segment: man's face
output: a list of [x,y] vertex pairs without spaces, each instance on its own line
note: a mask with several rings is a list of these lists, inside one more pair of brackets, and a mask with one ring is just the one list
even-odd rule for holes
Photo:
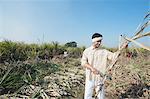
[[101,44],[102,40],[97,40],[99,41],[93,42],[93,46],[96,48],[98,48]]

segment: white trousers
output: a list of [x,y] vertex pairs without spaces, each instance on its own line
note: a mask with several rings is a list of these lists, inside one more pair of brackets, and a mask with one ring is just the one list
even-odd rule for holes
[[102,82],[96,82],[93,80],[86,80],[85,87],[84,99],[92,99],[93,92],[95,89],[97,96],[97,98],[100,99],[104,99],[105,97],[104,87],[103,85],[102,90],[99,90],[100,86],[96,86]]

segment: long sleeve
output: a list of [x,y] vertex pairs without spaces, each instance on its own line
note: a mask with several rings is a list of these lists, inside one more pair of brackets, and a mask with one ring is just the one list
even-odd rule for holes
[[108,51],[107,58],[112,61],[112,60],[116,59],[119,53],[120,52],[111,53],[113,52]]
[[81,65],[84,66],[84,64],[88,63],[88,58],[87,60],[86,52],[84,50],[81,60]]

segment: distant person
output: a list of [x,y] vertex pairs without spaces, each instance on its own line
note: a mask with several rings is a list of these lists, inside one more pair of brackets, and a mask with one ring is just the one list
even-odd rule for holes
[[100,46],[103,39],[103,36],[102,35],[98,33],[94,33],[92,36],[92,45],[88,48],[85,49],[83,53],[81,61],[81,65],[85,67],[86,69],[86,77],[85,88],[84,99],[92,99],[92,97],[94,89],[95,89],[96,94],[98,95],[98,99],[104,99],[104,86],[103,86],[101,91],[99,91],[99,86],[97,86],[102,80],[102,76],[101,78],[100,74],[105,74],[106,69],[107,65],[106,67],[108,61],[106,60],[111,60],[115,59],[118,53],[118,52],[113,53],[105,49],[102,49]]
[[65,50],[63,56],[66,58],[68,56],[68,52],[66,51]]

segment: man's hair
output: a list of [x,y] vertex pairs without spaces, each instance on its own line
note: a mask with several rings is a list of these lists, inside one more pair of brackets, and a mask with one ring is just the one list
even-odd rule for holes
[[104,37],[102,35],[98,33],[94,33],[92,36],[92,40],[94,38],[100,37]]

